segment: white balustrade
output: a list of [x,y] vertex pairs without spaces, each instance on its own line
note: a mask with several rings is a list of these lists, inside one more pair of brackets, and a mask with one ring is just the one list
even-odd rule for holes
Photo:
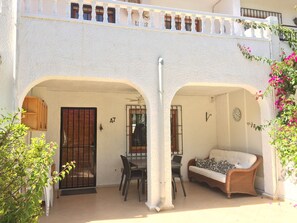
[[[163,7],[125,2],[106,0],[39,0],[35,1],[29,0],[23,0],[24,8],[23,16],[54,17],[64,20],[73,19],[73,22],[76,18],[71,18],[71,16],[78,14],[78,19],[81,21],[107,25],[127,26],[135,28],[162,30],[174,33],[190,31],[186,33],[192,34],[201,33],[211,35],[238,36],[253,38],[268,38],[263,29],[255,29],[253,26],[249,27],[245,27],[241,24],[236,22],[238,19],[248,21],[257,24],[264,23],[268,23],[268,21],[262,19],[244,18],[235,16],[186,10],[171,9]],[[165,25],[165,16],[171,16],[171,29],[166,29]],[[101,18],[98,22],[96,8],[98,6],[103,7],[103,15],[101,9],[99,14]],[[72,13],[72,3],[78,3],[78,12]],[[45,13],[50,11],[43,8],[46,6],[52,5],[51,15],[45,14]],[[114,22],[109,17],[112,9],[114,9]],[[86,6],[91,6],[91,11],[85,9]],[[180,21],[180,25],[178,29],[176,23]],[[32,5],[33,2],[38,5]],[[84,13],[87,14],[84,19]],[[90,21],[86,21],[87,17]],[[196,26],[196,20],[198,23]]]

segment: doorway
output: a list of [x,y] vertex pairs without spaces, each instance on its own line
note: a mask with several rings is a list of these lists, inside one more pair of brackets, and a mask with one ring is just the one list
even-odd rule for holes
[[60,183],[60,189],[80,188],[89,187],[96,187],[96,132],[97,108],[84,108],[62,107],[61,110],[61,120],[60,143],[60,171],[62,170],[65,163],[72,161],[76,161],[76,166]]

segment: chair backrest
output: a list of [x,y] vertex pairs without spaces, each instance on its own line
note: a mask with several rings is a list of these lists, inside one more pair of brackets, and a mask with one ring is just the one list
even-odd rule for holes
[[172,161],[176,162],[177,163],[181,163],[182,157],[183,156],[178,155],[174,155],[172,159]]
[[123,172],[124,170],[124,173],[128,179],[131,178],[131,169],[130,164],[127,158],[128,157],[126,157],[122,155],[119,157],[121,157],[123,164],[124,168]]
[[[172,159],[172,161],[176,162],[177,163],[181,164],[182,158],[182,156],[178,155],[174,155]],[[181,166],[177,167],[173,167],[172,169],[172,172],[180,175],[181,173]]]

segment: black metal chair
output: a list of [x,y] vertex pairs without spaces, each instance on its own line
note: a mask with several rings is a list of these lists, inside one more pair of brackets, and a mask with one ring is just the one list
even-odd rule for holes
[[[122,176],[121,174],[121,179],[119,187],[119,191],[123,190],[122,189],[125,177],[124,164],[122,169],[121,167]],[[131,166],[131,171],[138,170],[140,169],[134,168],[136,167]],[[124,191],[123,194],[124,196]],[[122,157],[121,158],[122,160]]]
[[[173,193],[177,192],[176,184],[175,179],[175,178],[179,178],[180,180],[181,185],[183,190],[184,195],[186,198],[186,192],[184,186],[182,177],[181,172],[181,165],[178,167],[172,167],[172,178],[173,194],[173,198],[175,198],[175,194]],[[172,161],[176,162],[177,163],[181,164],[182,158],[182,156],[176,155],[174,155],[172,159]]]
[[127,157],[121,155],[121,158],[123,163],[124,169],[123,168],[124,178],[124,183],[122,193],[125,197],[124,198],[124,202],[125,200],[126,202],[131,180],[137,180],[137,187],[139,199],[139,201],[141,201],[139,188],[140,182],[143,184],[145,179],[145,171],[140,169],[131,169],[131,166],[127,158]]

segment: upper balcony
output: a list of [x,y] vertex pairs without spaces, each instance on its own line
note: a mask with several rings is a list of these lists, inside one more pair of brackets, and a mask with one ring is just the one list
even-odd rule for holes
[[213,13],[155,6],[152,5],[138,4],[119,1],[95,0],[68,0],[64,1],[50,0],[23,0],[21,6],[21,17],[55,20],[70,21],[88,24],[119,27],[142,30],[144,29],[154,31],[189,34],[197,34],[217,36],[222,36],[235,38],[270,39],[269,35],[262,30],[256,30],[252,27],[248,30],[244,27],[236,22],[239,19],[256,23],[268,23],[267,20]]

